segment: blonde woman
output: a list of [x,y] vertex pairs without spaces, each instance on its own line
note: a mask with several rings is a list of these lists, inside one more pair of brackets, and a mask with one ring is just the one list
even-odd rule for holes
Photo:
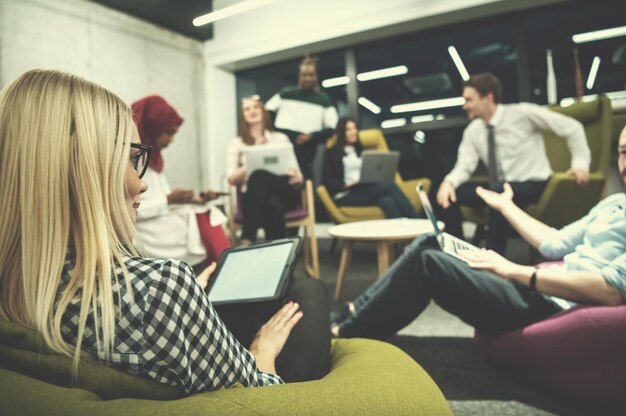
[[275,361],[292,329],[302,316],[297,303],[287,303],[258,331],[248,351],[236,340],[218,317],[204,292],[211,270],[207,269],[196,278],[189,266],[177,260],[142,258],[132,248],[133,226],[146,185],[140,179],[150,160],[150,146],[140,144],[130,107],[114,94],[97,85],[68,74],[54,71],[34,70],[24,74],[0,92],[0,244],[0,314],[2,318],[35,329],[52,350],[73,357],[76,368],[83,351],[127,372],[146,376],[192,393],[213,390],[239,383],[249,387],[283,383],[276,373]]

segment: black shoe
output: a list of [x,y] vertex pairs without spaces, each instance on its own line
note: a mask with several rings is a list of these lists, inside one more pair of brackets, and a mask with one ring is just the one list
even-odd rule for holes
[[354,307],[351,308],[351,303],[347,302],[340,306],[337,312],[330,312],[330,318],[331,324],[337,324],[341,323],[354,315],[353,310]]

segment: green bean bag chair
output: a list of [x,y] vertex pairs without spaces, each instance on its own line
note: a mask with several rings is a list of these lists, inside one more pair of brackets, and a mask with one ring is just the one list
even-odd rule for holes
[[383,414],[404,415],[451,415],[450,410],[442,393],[427,373],[406,354],[392,345],[378,341],[359,339],[341,339],[333,341],[331,372],[321,380],[257,388],[234,387],[185,397],[181,390],[108,367],[89,357],[82,358],[77,377],[71,377],[71,359],[50,352],[34,331],[0,319],[0,415],[84,415],[88,416],[107,415],[121,416],[140,415],[152,416],[163,415],[378,415]]

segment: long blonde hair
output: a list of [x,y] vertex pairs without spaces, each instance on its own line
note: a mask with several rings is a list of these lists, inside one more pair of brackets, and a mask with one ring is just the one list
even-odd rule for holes
[[[123,260],[123,255],[136,254],[132,247],[133,223],[125,202],[124,176],[128,165],[129,149],[134,127],[131,109],[119,97],[100,86],[72,75],[56,71],[32,70],[24,74],[0,92],[0,230],[0,313],[3,318],[37,329],[52,350],[74,357],[75,370],[78,364],[87,317],[93,313],[98,349],[105,358],[110,356],[114,343],[117,307],[113,297],[113,286],[119,284],[114,272],[119,266],[123,271],[125,285],[130,286]],[[70,345],[63,340],[61,333],[61,319],[71,300],[79,295],[81,303],[76,346]],[[69,249],[75,253],[75,266],[68,285],[59,292],[62,271]]]

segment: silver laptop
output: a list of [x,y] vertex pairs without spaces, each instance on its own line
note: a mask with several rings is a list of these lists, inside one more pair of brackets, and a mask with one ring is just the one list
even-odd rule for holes
[[248,175],[257,170],[265,170],[278,175],[285,175],[294,169],[298,169],[298,164],[292,144],[264,144],[266,145],[250,146],[245,148],[246,161],[245,162]]
[[364,151],[362,154],[362,163],[359,183],[367,183],[390,182],[394,182],[400,156],[399,152],[395,151],[388,152],[370,151]]
[[442,251],[443,251],[464,261],[467,261],[458,254],[459,251],[468,250],[479,250],[479,248],[463,240],[441,230],[438,225],[437,219],[427,194],[420,183],[416,188],[416,189],[426,215],[433,225],[437,241]]

